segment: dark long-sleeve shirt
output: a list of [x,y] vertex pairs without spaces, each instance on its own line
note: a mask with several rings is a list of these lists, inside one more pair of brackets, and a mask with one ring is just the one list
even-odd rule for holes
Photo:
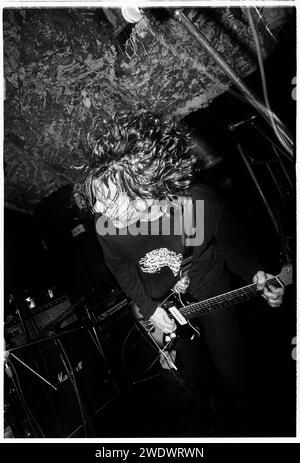
[[[104,253],[104,257],[108,266],[117,279],[122,289],[138,306],[141,313],[147,318],[151,316],[158,305],[158,301],[165,297],[168,292],[178,280],[183,254],[182,237],[171,228],[169,234],[146,234],[144,230],[157,229],[161,226],[162,218],[154,222],[141,222],[140,224],[144,233],[136,234],[136,228],[129,227],[126,234],[120,234],[117,228],[114,234],[104,234],[97,226],[97,234]],[[201,243],[193,247],[193,260],[189,273],[190,281],[189,292],[199,301],[230,290],[230,283],[227,267],[235,274],[242,277],[246,283],[250,283],[252,277],[261,267],[252,249],[248,245],[245,235],[235,220],[228,211],[220,197],[209,187],[202,185],[192,187],[190,193],[193,200],[202,200],[204,205],[203,239]],[[96,220],[101,219],[101,215],[96,215]],[[110,222],[110,230],[115,229]]]

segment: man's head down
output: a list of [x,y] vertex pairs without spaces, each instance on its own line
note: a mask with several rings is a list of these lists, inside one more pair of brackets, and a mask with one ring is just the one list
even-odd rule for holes
[[[193,174],[193,170],[196,158],[192,151],[192,142],[190,133],[183,124],[175,120],[166,120],[149,112],[144,112],[137,115],[122,112],[108,121],[96,116],[86,138],[85,143],[87,154],[87,162],[75,186],[75,191],[80,195],[85,207],[93,211],[97,201],[101,200],[105,203],[117,200],[119,194],[126,195],[131,201],[142,200],[165,200],[181,193],[189,187]],[[111,185],[115,186],[112,190]]]

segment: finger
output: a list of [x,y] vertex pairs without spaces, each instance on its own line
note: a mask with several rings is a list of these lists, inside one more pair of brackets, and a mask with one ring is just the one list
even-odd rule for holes
[[180,294],[184,294],[187,290],[187,287],[178,287],[177,290],[177,292],[182,293]]
[[187,285],[183,284],[177,284],[176,286],[178,290],[182,290],[187,288]]
[[284,288],[280,287],[277,287],[273,285],[267,285],[268,290],[269,290],[275,294],[282,295],[284,294]]
[[268,305],[272,307],[280,307],[282,304],[282,299],[277,299],[279,300],[274,301],[267,298],[265,298],[267,302]]
[[266,288],[264,288],[263,293],[261,295],[268,303],[271,302],[271,303],[276,302],[282,303],[282,296],[280,295],[275,295],[272,293],[268,292]]
[[254,277],[254,281],[256,285],[257,283],[257,288],[258,290],[262,290],[265,284],[266,280],[266,276],[265,272],[262,271],[258,271]]
[[175,324],[170,325],[168,324],[161,324],[162,326],[162,328],[164,331],[171,332],[175,330],[176,326]]
[[161,330],[170,332],[174,330],[174,324],[170,323],[167,323],[163,321],[159,321],[157,324],[157,325]]
[[186,287],[189,285],[189,281],[181,281],[180,280],[179,285]]
[[278,306],[279,307],[282,303],[283,302],[282,297],[278,298],[275,300],[265,296],[263,293],[262,296],[267,302],[269,306],[270,305],[272,307]]
[[162,316],[162,320],[166,323],[170,323],[169,324],[174,322],[175,321],[171,318],[169,316],[166,312],[163,312]]
[[283,301],[277,300],[279,301],[272,301],[268,300],[268,304],[272,307],[277,307],[281,306],[282,302]]
[[180,291],[181,290],[186,290],[189,285],[189,281],[182,279],[180,280],[176,283],[175,288],[176,289]]
[[169,333],[173,331],[174,331],[174,326],[171,324],[167,322],[166,322],[162,319],[158,319],[154,317],[153,317],[151,321],[158,329],[165,333]]
[[170,333],[175,330],[173,329],[168,325],[160,321],[156,321],[158,322],[154,322],[155,326],[164,333]]
[[172,328],[170,328],[168,327],[164,326],[160,328],[163,333],[169,334],[173,332],[174,332],[176,327]]
[[165,329],[169,330],[170,332],[174,330],[176,327],[175,321],[171,319],[166,315],[165,315],[162,321],[162,323]]
[[281,301],[270,302],[269,300],[268,304],[272,307],[279,307],[281,305]]
[[273,300],[277,300],[282,298],[282,294],[276,293],[272,292],[274,291],[269,291],[267,287],[265,287],[263,291],[263,295],[267,297],[266,298]]

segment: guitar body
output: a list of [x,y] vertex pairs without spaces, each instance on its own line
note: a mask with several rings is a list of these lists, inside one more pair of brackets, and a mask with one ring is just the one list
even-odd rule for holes
[[198,327],[183,318],[180,312],[181,308],[188,304],[190,302],[192,302],[191,298],[182,294],[179,296],[175,293],[171,293],[165,302],[157,305],[161,307],[168,313],[169,317],[176,320],[177,325],[176,332],[172,333],[171,335],[165,334],[159,329],[153,325],[151,321],[144,318],[142,314],[141,314],[137,305],[133,303],[130,308],[131,312],[139,326],[145,331],[160,348],[165,348],[166,350],[170,350],[175,347],[176,341],[178,338],[182,337],[193,340],[200,336],[200,331]]

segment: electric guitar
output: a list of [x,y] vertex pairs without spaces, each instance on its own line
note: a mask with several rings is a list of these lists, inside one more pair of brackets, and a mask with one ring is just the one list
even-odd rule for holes
[[[167,311],[168,315],[175,320],[177,326],[176,331],[170,334],[165,334],[153,325],[151,321],[144,318],[135,304],[132,304],[132,313],[138,324],[152,339],[156,343],[159,348],[164,348],[164,351],[169,351],[173,348],[178,336],[187,336],[192,340],[200,336],[200,331],[198,327],[192,324],[192,320],[196,318],[203,317],[213,312],[222,310],[239,303],[250,300],[262,294],[257,288],[256,284],[251,284],[199,302],[189,302],[187,298],[182,294],[171,291],[170,295],[161,303],[158,305]],[[266,284],[283,287],[292,284],[292,265],[285,265],[282,269],[279,275],[267,279]]]

